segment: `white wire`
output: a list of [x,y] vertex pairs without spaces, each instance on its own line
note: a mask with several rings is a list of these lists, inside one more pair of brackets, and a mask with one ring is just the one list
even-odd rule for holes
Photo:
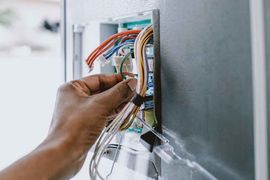
[[[94,151],[94,153],[90,162],[89,169],[89,173],[91,180],[96,180],[98,175],[101,180],[105,180],[101,175],[98,169],[102,156],[107,148],[109,144],[115,135],[119,130],[119,129],[126,119],[130,117],[128,124],[130,122],[132,118],[129,114],[137,108],[133,103],[128,103],[117,116],[103,131],[97,141]],[[136,91],[139,95],[142,89],[140,88],[148,86],[147,85],[147,79],[144,79],[148,76],[147,73],[148,71],[146,67],[147,67],[147,60],[145,51],[147,42],[143,45],[142,50],[144,51],[143,54],[143,62],[142,62],[137,60],[137,67],[141,67],[142,63],[143,63],[143,68],[144,76],[142,80],[141,79],[142,74],[138,73],[138,82],[136,87]],[[145,33],[151,26],[152,25],[149,25],[141,31],[137,37],[134,44],[134,48],[135,59],[140,56],[140,52],[137,51],[138,47],[142,45],[139,42]],[[121,52],[123,48],[133,46],[129,44],[124,46],[119,49],[119,52]]]
[[[89,170],[91,179],[96,179],[96,175],[98,175],[100,179],[104,180],[103,179],[98,171],[98,167],[101,157],[106,149],[106,148],[112,139],[119,129],[121,125],[124,121],[128,115],[128,112],[130,112],[134,106],[133,104],[129,103],[121,112],[117,118],[106,128],[105,129],[100,136],[100,137],[96,145],[94,152],[94,154],[91,160]],[[104,136],[105,134],[105,138]]]
[[129,47],[133,47],[134,49],[134,44],[128,44],[123,46],[117,51],[121,54],[119,55],[123,55],[124,56],[126,54],[122,54],[122,50],[125,48]]

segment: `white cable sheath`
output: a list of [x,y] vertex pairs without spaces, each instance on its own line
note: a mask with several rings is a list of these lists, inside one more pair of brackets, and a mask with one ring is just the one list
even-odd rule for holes
[[[96,143],[92,159],[91,159],[89,167],[89,173],[91,180],[95,180],[98,178],[104,180],[103,176],[99,172],[98,167],[102,157],[109,144],[118,131],[122,128],[124,122],[128,125],[125,125],[124,129],[128,127],[132,122],[137,112],[139,107],[136,106],[132,103],[128,103],[116,117],[105,129],[101,134],[99,138]],[[150,38],[152,33],[151,30],[151,25],[149,25],[140,32],[135,41],[134,46],[134,50],[136,62],[138,67],[141,67],[142,71],[140,74],[138,71],[138,80],[136,90],[137,94],[145,94],[147,85],[148,70],[147,69],[147,58],[145,53],[145,49],[146,45]],[[139,50],[144,52],[138,52],[137,48]],[[139,56],[143,53],[143,57]],[[130,117],[131,113],[133,117]],[[128,123],[125,122],[127,119]]]

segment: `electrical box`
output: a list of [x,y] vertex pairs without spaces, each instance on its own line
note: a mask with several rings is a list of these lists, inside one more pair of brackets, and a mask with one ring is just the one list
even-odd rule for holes
[[[155,38],[160,30],[161,64],[159,58],[154,58],[154,104],[158,133],[162,127],[162,135],[166,137],[180,160],[171,164],[163,162],[155,164],[156,169],[163,180],[174,180],[223,179],[250,180],[257,179],[261,180],[267,178],[267,152],[270,142],[268,132],[268,147],[265,138],[267,134],[266,129],[258,129],[265,126],[265,118],[258,118],[257,113],[265,117],[265,113],[258,113],[259,108],[265,112],[266,105],[257,100],[257,98],[267,99],[264,93],[260,93],[265,85],[261,79],[253,78],[264,73],[258,64],[265,61],[253,55],[254,50],[264,51],[264,41],[260,41],[264,35],[262,30],[269,29],[269,4],[267,0],[263,9],[261,0],[242,1],[224,0],[214,3],[210,0],[200,1],[184,1],[174,0],[161,2],[157,0],[116,0],[112,1],[88,0],[63,0],[63,25],[64,59],[67,81],[89,74],[89,70],[84,61],[92,50],[111,35],[117,33],[122,24],[151,19],[154,23]],[[148,161],[139,160],[134,156],[114,170],[124,169],[119,174],[128,174],[135,161],[144,163],[137,165],[144,168]],[[112,73],[116,70],[109,64],[96,64],[90,74],[101,73]],[[160,29],[156,25],[154,11],[139,13],[133,13],[150,9],[159,9],[161,15],[160,22]],[[171,152],[169,147],[152,149],[157,153],[170,156],[164,150]],[[110,144],[111,153],[106,154],[107,159],[114,159],[112,155],[116,150]],[[124,179],[142,179],[142,170],[135,178],[127,175]],[[268,30],[265,34],[267,50],[270,46]],[[153,177],[154,168],[149,168],[151,172],[146,176]],[[153,44],[159,47],[159,38],[156,38]],[[270,78],[270,72],[266,71],[268,83]],[[270,56],[268,50],[265,56],[268,60]],[[85,168],[85,172],[81,172],[86,176],[88,168]],[[158,57],[155,53],[158,48],[154,48],[154,56]],[[158,77],[161,68],[161,81]],[[259,43],[261,44],[261,48],[257,48]],[[270,90],[270,83],[266,84]],[[263,24],[262,17],[266,18]],[[266,66],[269,70],[269,62]],[[254,38],[258,40],[253,42]]]
[[[122,42],[124,40],[114,42],[113,48],[107,50],[93,58],[95,61],[86,63],[85,60],[89,61],[89,54],[94,51],[95,53],[96,48],[110,37],[118,33],[133,30],[142,30],[152,24],[153,30],[153,36],[146,46],[145,56],[147,60],[147,90],[145,99],[134,121],[126,131],[118,132],[107,147],[103,155],[100,164],[102,168],[100,171],[104,177],[109,177],[112,179],[126,179],[127,177],[137,179],[158,179],[162,178],[162,167],[178,167],[184,169],[183,173],[192,173],[196,176],[209,180],[217,179],[213,176],[198,163],[189,159],[183,158],[174,152],[174,148],[167,138],[162,135],[161,106],[161,100],[160,61],[159,10],[152,10],[125,16],[107,18],[99,21],[93,21],[81,24],[73,24],[73,78],[78,79],[84,76],[96,74],[113,74],[118,73],[122,74],[123,69],[137,77],[138,73],[137,63],[133,53],[133,47],[131,46],[126,49],[121,49],[122,46],[128,46],[129,42],[134,43],[134,39],[126,40]],[[131,54],[127,59],[122,54],[127,54],[126,50]]]
[[[148,70],[147,90],[146,94],[147,100],[145,100],[141,108],[139,115],[147,124],[150,128],[154,128],[156,132],[160,132],[161,128],[160,111],[160,72],[159,27],[159,10],[152,10],[124,16],[107,18],[97,21],[93,21],[80,24],[73,24],[73,79],[78,79],[84,76],[96,74],[112,74],[126,72],[134,74],[136,78],[138,72],[136,60],[134,59],[133,48],[132,46],[125,49],[120,49],[118,45],[134,43],[134,38],[130,37],[130,40],[125,40],[124,43],[116,42],[112,50],[104,52],[95,61],[90,69],[85,61],[91,52],[103,42],[111,36],[118,33],[133,30],[142,30],[152,24],[153,30],[153,36],[146,47],[147,66]],[[114,179],[114,174],[109,174],[111,167],[106,168],[109,160],[116,162],[116,167],[120,170],[119,164],[127,168],[126,172],[130,171],[134,171],[136,175],[140,174],[141,178],[152,179],[157,179],[160,177],[159,164],[152,152],[153,146],[159,142],[155,137],[146,135],[150,131],[140,122],[136,120],[125,132],[120,133],[115,137],[107,148],[106,153],[102,156],[108,159],[101,164],[104,170],[104,174],[110,175]],[[121,55],[122,51],[129,51],[130,55],[125,62],[121,62],[124,56]],[[128,159],[131,159],[135,162],[125,161]],[[116,144],[120,143],[119,150]],[[119,157],[115,159],[116,153]],[[142,155],[136,153],[143,152]],[[115,178],[120,178],[118,174]],[[117,151],[120,151],[119,156]]]

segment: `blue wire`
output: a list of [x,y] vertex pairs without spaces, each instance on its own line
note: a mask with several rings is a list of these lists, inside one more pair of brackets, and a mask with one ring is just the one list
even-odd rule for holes
[[122,43],[131,42],[135,42],[135,39],[130,39],[125,41]]
[[123,46],[131,44],[134,44],[134,42],[125,42],[127,43],[123,43],[121,44],[116,46],[108,52],[105,56],[106,59],[108,59],[117,51]]
[[116,49],[118,49],[124,45],[128,44],[129,43],[133,43],[136,41],[133,39],[129,40],[128,40],[123,43],[119,44],[116,46],[115,46],[111,49],[105,54],[105,57],[112,53],[113,51],[114,53]]

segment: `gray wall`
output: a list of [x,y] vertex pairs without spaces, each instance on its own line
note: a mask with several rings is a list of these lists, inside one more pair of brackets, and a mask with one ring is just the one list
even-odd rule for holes
[[[269,105],[270,99],[270,0],[265,0],[265,14],[266,36],[266,64],[267,69],[268,91],[268,107],[270,107],[270,103]],[[270,131],[269,133],[270,125],[270,108],[268,108],[268,163],[270,163],[270,155],[269,157],[270,151]]]
[[249,17],[249,2],[245,0],[223,0],[219,1],[211,0],[197,0],[189,1],[185,0],[177,1],[164,1],[161,5],[161,60],[162,72],[161,76],[162,80],[162,115],[163,125],[177,134],[178,141],[185,147],[178,146],[177,151],[186,151],[191,154],[191,158],[199,162],[220,179],[254,179],[253,154],[253,131],[251,61],[250,28]]
[[[196,161],[220,179],[254,179],[254,164],[252,108],[251,61],[249,10],[249,0],[161,0],[78,0],[67,0],[67,29],[68,45],[67,49],[68,65],[71,61],[72,35],[71,30],[72,24],[79,23],[106,17],[114,16],[156,8],[160,8],[161,18],[161,35],[162,109],[162,120],[168,134],[174,134],[172,141],[177,153]],[[163,164],[163,175],[167,180],[182,179],[186,180],[192,177],[176,167]],[[171,177],[171,170],[175,171]],[[72,67],[68,66],[68,71]]]

